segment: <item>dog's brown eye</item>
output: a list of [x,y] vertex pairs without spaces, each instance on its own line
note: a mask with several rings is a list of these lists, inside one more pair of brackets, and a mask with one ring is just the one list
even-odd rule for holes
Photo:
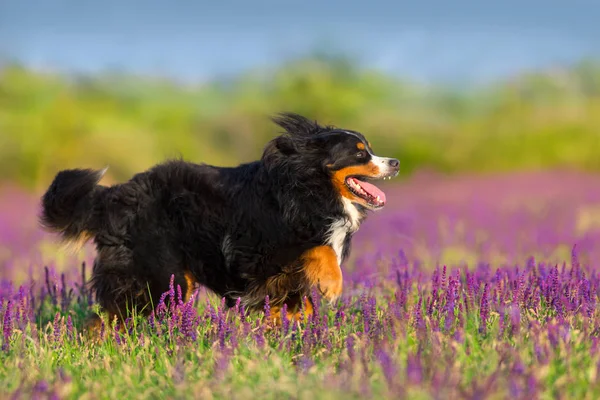
[[356,153],[356,157],[359,158],[363,158],[367,155],[366,154],[364,151],[360,151]]

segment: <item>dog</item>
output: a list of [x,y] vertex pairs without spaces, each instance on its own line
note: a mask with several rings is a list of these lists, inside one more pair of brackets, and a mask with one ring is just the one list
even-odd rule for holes
[[370,181],[394,178],[399,172],[399,160],[375,155],[370,144],[360,132],[323,125],[295,113],[282,113],[270,118],[284,131],[265,145],[261,159],[231,167],[222,167],[170,159],[134,176],[127,182],[110,186],[101,185],[100,181],[106,170],[72,169],[59,171],[41,199],[40,223],[46,229],[58,234],[66,241],[82,243],[93,240],[96,252],[90,285],[102,310],[123,321],[132,309],[149,315],[149,310],[169,288],[171,276],[186,300],[199,284],[224,298],[228,307],[242,303],[248,311],[262,310],[268,295],[272,315],[277,315],[286,303],[288,320],[314,312],[311,291],[315,288],[332,304],[341,296],[343,283],[341,265],[349,256],[352,238],[369,212],[382,209],[386,203],[386,195]]

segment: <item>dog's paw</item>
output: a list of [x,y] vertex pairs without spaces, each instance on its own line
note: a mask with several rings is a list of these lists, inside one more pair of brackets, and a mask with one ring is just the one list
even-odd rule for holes
[[325,279],[320,279],[317,286],[321,294],[327,299],[330,304],[335,303],[340,297],[342,293],[343,285],[343,280],[340,272],[339,276],[329,277]]

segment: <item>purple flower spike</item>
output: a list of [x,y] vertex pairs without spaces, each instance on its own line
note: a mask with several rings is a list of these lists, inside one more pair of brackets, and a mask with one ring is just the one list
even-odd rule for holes
[[281,315],[280,317],[282,321],[282,332],[284,336],[287,334],[289,328],[290,322],[290,321],[287,317],[287,308],[288,310],[287,304],[284,304],[282,308],[281,309]]
[[25,325],[30,319],[30,314],[28,313],[28,309],[26,305],[26,300],[25,289],[22,285],[19,288],[19,295],[18,293],[19,301],[19,306],[22,318],[21,325],[20,325],[22,330],[23,329]]
[[351,363],[354,363],[355,359],[354,340],[353,336],[351,334],[346,340],[346,347],[349,358]]
[[264,311],[265,317],[267,320],[271,317],[271,313],[269,301],[269,296],[267,295],[266,294],[264,306]]
[[155,313],[153,309],[151,312],[148,320],[151,330],[155,330]]
[[425,321],[423,320],[422,311],[422,298],[420,295],[419,298],[417,305],[416,305],[413,313],[415,326],[418,332],[419,331],[420,332],[425,329]]
[[183,299],[181,287],[180,285],[177,285],[177,304],[180,306],[184,305],[183,304]]
[[262,349],[265,345],[264,329],[264,325],[260,325],[260,326],[255,335],[255,343],[256,341],[258,347]]
[[9,300],[6,307],[4,314],[3,323],[3,340],[2,351],[8,351],[9,347],[10,340],[12,333],[12,301]]
[[487,322],[490,312],[489,301],[488,296],[488,283],[485,283],[483,294],[481,299],[480,308],[480,325],[479,329],[480,333],[485,334],[487,331]]
[[226,322],[223,318],[219,318],[218,323],[217,330],[217,334],[220,348],[223,349],[225,348],[226,332]]
[[[157,306],[156,311],[156,315],[161,317],[166,310],[166,303],[165,305],[166,296],[167,296],[169,292],[164,292],[160,297]],[[162,318],[159,319],[162,320]]]
[[60,318],[60,314],[58,311],[55,315],[53,326],[54,342],[59,344],[62,343],[61,332],[61,327]]
[[169,289],[169,293],[168,291],[169,296],[169,300],[170,304],[169,306],[171,310],[173,310],[175,306],[175,297],[174,278],[174,274],[172,274],[170,278]]
[[120,324],[118,323],[116,323],[114,329],[114,338],[118,346],[122,344],[122,340],[121,336],[119,332],[119,328]]

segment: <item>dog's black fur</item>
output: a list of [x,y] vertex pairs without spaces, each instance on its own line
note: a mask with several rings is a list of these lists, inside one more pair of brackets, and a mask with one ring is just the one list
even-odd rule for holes
[[[126,310],[157,303],[158,297],[167,290],[172,273],[184,292],[190,292],[190,280],[185,277],[186,271],[199,283],[225,298],[229,306],[234,305],[238,297],[251,309],[261,308],[267,294],[272,304],[295,301],[309,293],[310,286],[298,261],[303,253],[314,247],[326,244],[332,221],[348,218],[339,191],[332,182],[332,171],[369,162],[370,146],[361,133],[322,126],[296,114],[282,114],[273,120],[286,131],[268,143],[260,160],[235,167],[220,167],[196,164],[179,160],[165,162],[135,176],[128,182],[108,187],[99,184],[103,171],[75,169],[59,172],[42,199],[41,223],[47,228],[60,233],[66,240],[85,240],[93,238],[97,251],[91,283],[100,304],[104,309],[123,318]],[[355,156],[357,140],[367,144],[367,155],[360,160]],[[352,232],[345,236],[342,259],[348,257]],[[368,209],[363,205],[354,203],[362,221]]]

